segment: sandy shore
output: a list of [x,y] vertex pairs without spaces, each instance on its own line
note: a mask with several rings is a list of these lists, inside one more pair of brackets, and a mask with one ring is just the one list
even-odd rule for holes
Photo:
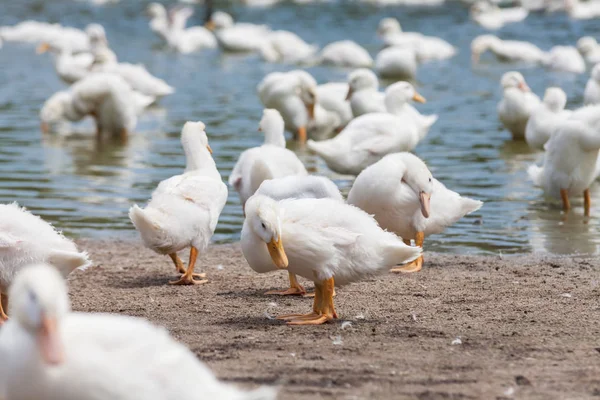
[[263,292],[286,285],[285,273],[257,275],[246,264],[238,245],[214,246],[200,259],[196,270],[208,272],[209,284],[191,287],[172,287],[165,283],[177,277],[168,257],[160,257],[135,243],[79,240],[80,247],[90,253],[97,266],[86,271],[78,271],[69,279],[74,310],[119,313],[143,317],[168,328],[174,336],[186,344],[223,379],[244,386],[278,383],[283,385],[281,399],[560,399],[585,399],[600,395],[600,261],[588,258],[525,257],[505,258],[426,254],[426,265],[420,273],[409,275],[391,274],[338,289],[335,301],[341,321],[317,327],[288,327],[266,315],[310,312],[311,299],[265,296]]

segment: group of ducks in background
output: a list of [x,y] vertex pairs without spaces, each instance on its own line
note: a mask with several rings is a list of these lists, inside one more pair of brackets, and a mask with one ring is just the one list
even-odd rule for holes
[[[214,11],[205,26],[186,27],[192,9],[180,6],[167,11],[160,3],[149,5],[150,27],[172,51],[186,53],[218,46],[227,51],[257,52],[267,61],[308,65],[320,63],[351,68],[347,81],[320,84],[305,70],[269,73],[257,86],[258,96],[265,108],[259,124],[265,143],[242,152],[229,178],[229,187],[238,192],[245,217],[241,235],[242,252],[251,268],[260,273],[287,269],[290,286],[266,294],[310,296],[297,276],[315,282],[313,312],[278,316],[289,325],[318,325],[338,318],[334,304],[335,286],[343,285],[391,270],[406,273],[419,271],[423,265],[422,247],[426,236],[440,232],[483,205],[480,201],[463,197],[435,179],[425,163],[411,152],[438,120],[438,115],[422,115],[411,102],[426,102],[411,83],[400,80],[380,92],[378,78],[414,79],[419,63],[453,57],[457,50],[441,38],[403,31],[396,19],[384,18],[377,29],[385,47],[375,58],[352,41],[335,42],[319,50],[289,31],[272,31],[266,26],[235,22],[229,14]],[[109,398],[194,399],[199,395],[233,399],[275,399],[277,389],[265,388],[246,393],[222,383],[186,348],[176,342],[163,330],[139,319],[123,316],[70,313],[64,277],[76,269],[91,266],[88,255],[43,220],[15,204],[0,205],[0,253],[0,399],[44,398],[89,399],[89,393],[102,392]],[[38,52],[52,51],[57,73],[71,87],[48,98],[40,113],[43,132],[57,130],[66,121],[78,121],[91,115],[99,134],[124,138],[135,129],[137,117],[151,104],[175,90],[140,65],[119,62],[101,25],[91,24],[83,31],[54,24],[29,21],[0,29],[2,40],[38,43]],[[503,97],[498,105],[498,118],[516,140],[526,140],[531,147],[546,150],[543,166],[529,168],[531,179],[549,195],[561,199],[565,210],[569,210],[571,196],[584,195],[584,214],[590,215],[590,184],[596,179],[600,138],[600,65],[594,67],[584,93],[586,106],[576,111],[565,110],[566,94],[559,88],[548,88],[542,101],[531,92],[520,72],[507,72],[501,79]],[[159,183],[146,206],[132,205],[129,216],[147,248],[170,258],[180,276],[172,285],[207,284],[206,274],[194,272],[198,256],[206,252],[229,193],[213,159],[204,123],[187,121],[180,136],[187,163],[184,172]],[[552,69],[577,73],[600,61],[600,45],[591,37],[580,38],[575,48],[557,46],[547,53],[526,42],[504,41],[490,34],[472,40],[473,61],[489,50],[502,60],[543,64]],[[357,176],[346,199],[327,177],[310,175],[298,156],[286,147],[286,129],[326,162],[334,172]],[[492,29],[524,18],[528,11],[499,9],[494,3],[474,3],[471,16],[479,25]],[[567,11],[573,16],[580,7],[594,7],[569,0]],[[53,366],[63,366],[61,375],[46,379]],[[190,248],[187,266],[177,253]],[[97,364],[89,365],[90,354],[95,354]]]

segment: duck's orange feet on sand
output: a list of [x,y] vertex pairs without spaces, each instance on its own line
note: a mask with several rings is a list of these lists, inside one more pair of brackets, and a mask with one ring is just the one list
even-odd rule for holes
[[0,293],[0,326],[1,326],[8,320],[8,316],[4,313],[4,308],[8,308],[8,297],[5,295]]
[[423,256],[418,256],[420,257],[410,263],[401,267],[395,268],[390,270],[391,272],[400,273],[412,273],[417,272],[421,270],[423,265]]
[[304,287],[299,283],[295,274],[289,273],[290,288],[282,290],[272,290],[265,293],[265,295],[279,295],[283,296],[290,295],[295,295],[302,296],[306,295],[306,291]]
[[186,270],[184,266],[183,262],[176,253],[171,253],[169,255],[175,265],[176,269],[178,273],[185,274]]
[[[203,278],[207,277],[205,273],[193,273],[198,254],[198,250],[192,246],[190,252],[190,256],[188,269],[184,273],[179,280],[169,282],[169,284],[174,285],[196,285],[208,283],[208,279],[194,280],[194,277]],[[178,269],[177,262],[174,260]],[[178,261],[182,264],[181,260]],[[176,255],[174,256],[178,259]]]
[[589,188],[587,189],[585,189],[583,194],[584,196],[584,214],[587,218],[588,217],[590,216],[591,202],[591,197]]
[[331,278],[321,282],[315,282],[315,295],[314,299],[313,312],[308,314],[290,314],[277,317],[277,319],[286,321],[288,325],[320,325],[337,318],[337,314],[335,310],[333,302],[334,284],[333,278]]

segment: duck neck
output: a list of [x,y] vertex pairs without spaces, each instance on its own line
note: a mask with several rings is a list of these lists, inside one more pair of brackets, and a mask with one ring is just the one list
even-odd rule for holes
[[194,135],[184,135],[182,142],[186,159],[186,172],[190,171],[203,169],[209,167],[216,167],[213,159],[205,144],[200,139],[200,138]]
[[264,144],[274,145],[280,147],[285,147],[286,143],[284,133],[284,125],[283,120],[279,121],[267,121],[263,125],[263,130],[265,138]]
[[385,105],[388,112],[392,114],[399,114],[403,112],[406,106],[406,101],[401,101],[398,99],[386,97],[385,100]]

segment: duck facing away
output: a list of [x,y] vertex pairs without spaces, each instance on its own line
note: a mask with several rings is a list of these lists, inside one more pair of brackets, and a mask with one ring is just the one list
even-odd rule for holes
[[229,185],[238,192],[243,207],[249,197],[253,195],[260,186],[263,181],[293,175],[308,175],[306,169],[295,153],[285,148],[284,121],[277,110],[265,109],[258,130],[263,132],[265,136],[264,145],[246,150],[241,154],[229,177]]
[[[335,183],[325,177],[308,175],[309,176],[301,176],[295,175],[277,179],[265,180],[255,193],[258,195],[263,195],[277,201],[288,199],[296,199],[313,198],[318,199],[323,198],[327,198],[343,202],[344,200],[340,192]],[[299,283],[295,274],[289,272],[290,288],[283,290],[274,290],[266,292],[267,295],[273,294],[278,295],[295,295],[310,296],[315,294],[307,294],[305,288]]]
[[10,400],[40,399],[49,400],[89,400],[108,399],[131,400],[193,400],[209,398],[239,400],[275,400],[277,393],[275,388],[263,387],[247,392],[219,381],[211,371],[185,346],[174,340],[164,328],[155,326],[143,319],[120,315],[71,312],[66,284],[59,274],[49,265],[38,264],[28,267],[17,277],[11,290],[13,319],[5,324],[0,331],[0,355],[3,361],[0,365],[0,397]]
[[[307,143],[309,149],[324,159],[330,169],[341,174],[357,175],[365,168],[391,153],[412,150],[427,134],[429,127],[422,123],[420,113],[417,117],[406,103],[412,98],[418,101],[425,101],[408,82],[399,82],[386,89],[385,103],[388,113],[371,113],[363,115],[351,121],[342,132],[332,139],[318,142],[310,140]],[[436,120],[438,116],[433,116]],[[431,123],[435,122],[432,118]]]
[[22,208],[16,203],[0,204],[0,326],[7,318],[8,290],[17,274],[26,266],[32,263],[44,262],[52,265],[58,269],[62,275],[66,276],[76,269],[88,267],[91,263],[86,253],[78,251],[74,242],[64,236],[51,225],[39,217]]
[[546,195],[552,198],[561,198],[564,212],[570,210],[570,196],[583,194],[585,215],[589,216],[591,207],[590,186],[597,176],[596,168],[600,146],[600,135],[597,134],[600,120],[600,106],[594,105],[585,107],[575,111],[569,118],[559,123],[545,147],[545,155],[543,165],[540,167],[533,165],[529,167],[528,173],[535,186],[541,187]]
[[567,102],[567,98],[565,92],[561,89],[557,87],[551,87],[546,90],[542,103],[538,107],[533,110],[526,127],[525,139],[528,145],[534,149],[543,149],[545,145],[560,122],[570,117],[571,111],[564,109]]
[[501,83],[503,90],[503,97],[497,108],[499,119],[506,129],[510,131],[514,140],[523,140],[525,136],[525,132],[528,120],[533,110],[540,104],[540,100],[538,96],[532,93],[524,78],[520,73],[512,71],[506,73],[502,76]]
[[[177,272],[183,274],[179,280],[169,283],[179,285],[202,284],[209,280],[193,280],[195,276],[204,278],[206,274],[193,274],[198,254],[205,251],[213,234],[228,195],[227,186],[223,183],[212,156],[205,130],[205,125],[201,122],[188,122],[183,126],[181,139],[186,157],[186,168],[183,174],[174,176],[159,183],[146,207],[142,209],[135,204],[130,208],[129,217],[140,234],[145,245],[159,254],[169,255],[175,265]],[[189,247],[190,251],[188,269],[184,268],[182,260],[178,257],[177,252]]]
[[[401,236],[405,243],[409,245],[413,239],[418,247],[423,247],[424,237],[441,232],[464,216],[477,210],[482,206],[482,202],[463,197],[457,193],[448,189],[440,182],[434,178],[424,162],[411,153],[398,153],[388,155],[378,162],[365,169],[356,179],[348,195],[348,203],[356,206],[373,216],[382,228]],[[423,255],[407,266],[392,269],[393,272],[415,272],[421,270],[423,263]]]
[[277,318],[291,325],[317,325],[338,318],[333,302],[334,284],[343,285],[387,271],[396,265],[412,261],[420,255],[422,249],[405,245],[400,238],[380,228],[372,217],[356,207],[331,199],[292,199],[277,201],[262,195],[256,195],[248,200],[246,207],[247,216],[242,229],[241,245],[243,253],[251,268],[257,272],[262,273],[283,269],[315,282],[315,294],[313,312],[305,315],[300,314],[284,315]]

